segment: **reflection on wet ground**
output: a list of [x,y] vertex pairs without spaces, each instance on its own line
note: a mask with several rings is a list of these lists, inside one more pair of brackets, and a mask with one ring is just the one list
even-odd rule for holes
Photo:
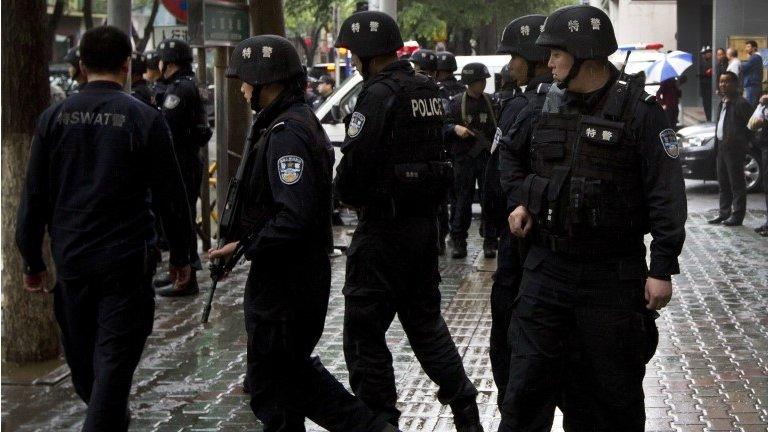
[[[748,227],[730,228],[706,225],[707,214],[691,213],[687,227],[688,238],[681,261],[681,275],[674,278],[676,289],[673,301],[658,321],[661,343],[649,366],[645,381],[648,431],[767,431],[768,414],[768,240],[757,235]],[[131,405],[134,431],[252,431],[261,429],[248,408],[246,396],[241,391],[245,359],[245,339],[242,318],[242,290],[247,270],[241,265],[221,288],[208,327],[198,324],[207,284],[201,284],[202,293],[194,299],[158,299],[155,327],[136,375]],[[473,226],[468,259],[460,260],[441,259],[444,314],[470,375],[480,392],[478,399],[486,431],[495,431],[498,421],[495,390],[487,354],[490,329],[490,274],[485,263],[474,265],[482,243]],[[56,385],[2,386],[2,428],[9,431],[80,430],[85,407],[74,395],[68,378]],[[410,350],[404,333],[396,320],[387,336],[393,353],[402,416],[401,429],[409,431],[453,431],[450,410],[436,401],[436,386],[424,375]],[[344,274],[344,257],[333,259],[333,286],[325,332],[316,352],[329,370],[346,384],[347,378],[342,349],[343,298],[340,293]],[[755,227],[764,221],[765,212],[751,212],[744,224]],[[347,242],[346,230],[337,229],[337,244]],[[558,416],[554,430],[562,430]],[[309,423],[309,430],[320,430]]]

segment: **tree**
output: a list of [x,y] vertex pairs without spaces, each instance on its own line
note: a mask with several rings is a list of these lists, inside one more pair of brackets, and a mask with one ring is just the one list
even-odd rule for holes
[[249,8],[251,28],[251,35],[257,35],[266,34],[285,35],[285,22],[283,14],[283,6],[281,0],[257,0],[250,2]]
[[[132,26],[132,35],[136,52],[143,53],[154,30],[154,22],[159,9],[159,0],[152,0],[152,7],[150,15],[141,37],[138,36],[136,29]],[[149,4],[145,0],[138,3],[142,8],[145,4]]]
[[[578,0],[401,0],[399,4],[401,11],[398,18],[405,38],[414,38],[421,41],[426,39],[426,45],[431,47],[433,41],[445,39],[450,50],[459,55],[481,54],[494,54],[502,30],[511,19],[531,13],[548,13],[567,4],[575,4]],[[444,33],[437,37],[432,34],[425,34],[425,29],[433,29],[441,25],[445,27]],[[474,40],[474,47],[470,44]]]
[[[334,0],[286,0],[285,5],[287,26],[288,30],[287,34],[298,42],[303,49],[306,57],[306,64],[310,67],[313,63],[315,54],[319,46],[319,38],[323,29],[329,30],[333,16],[333,12]],[[311,41],[308,47],[305,43],[304,37],[309,37]]]
[[46,0],[5,0],[2,9],[3,42],[2,59],[2,196],[1,200],[2,222],[2,310],[3,314],[2,331],[2,354],[4,360],[19,362],[37,361],[55,358],[59,353],[58,330],[53,316],[52,295],[30,295],[22,287],[22,260],[14,242],[17,210],[29,155],[29,147],[37,118],[48,104],[50,93],[47,70],[49,35],[39,30],[39,23],[46,22]]

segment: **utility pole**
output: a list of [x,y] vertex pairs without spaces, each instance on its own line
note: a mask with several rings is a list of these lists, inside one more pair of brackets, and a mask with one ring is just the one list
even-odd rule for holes
[[[132,8],[132,0],[108,0],[107,7],[107,23],[120,29],[126,33],[132,41],[132,22],[131,18]],[[129,91],[131,87],[131,74],[129,73],[126,79],[124,88]]]
[[369,10],[375,10],[380,11],[386,13],[396,20],[397,18],[397,0],[371,0],[369,4]]

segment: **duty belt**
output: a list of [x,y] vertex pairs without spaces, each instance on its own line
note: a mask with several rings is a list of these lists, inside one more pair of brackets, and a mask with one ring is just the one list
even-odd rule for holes
[[412,218],[416,217],[421,218],[429,218],[436,217],[437,213],[437,206],[398,204],[393,201],[388,205],[382,204],[362,206],[358,211],[360,219],[385,219]]

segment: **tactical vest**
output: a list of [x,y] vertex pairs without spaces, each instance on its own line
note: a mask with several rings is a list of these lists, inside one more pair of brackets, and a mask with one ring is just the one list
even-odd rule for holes
[[385,134],[383,147],[388,150],[379,183],[384,186],[384,191],[400,209],[400,213],[418,213],[422,210],[429,211],[438,204],[452,182],[453,172],[450,162],[446,161],[442,132],[444,117],[444,109],[435,84],[431,79],[417,74],[412,76],[401,72],[396,72],[379,82],[390,88],[393,94],[385,107],[388,111],[388,130]]
[[204,102],[197,85],[196,77],[189,75],[184,75],[177,78],[172,82],[177,86],[187,85],[192,87],[196,96],[191,112],[191,117],[187,132],[191,142],[200,147],[206,146],[212,136],[213,132],[210,128]]
[[643,100],[643,79],[630,77],[627,81],[618,80],[609,91],[599,112],[593,115],[563,112],[557,100],[562,93],[556,86],[546,86],[547,98],[535,98],[543,107],[532,134],[530,150],[530,164],[533,174],[528,176],[523,184],[524,200],[537,220],[537,239],[555,252],[585,255],[628,252],[638,245],[629,238],[641,238],[648,229],[647,212],[644,208],[641,168],[643,163],[640,155],[638,138],[628,126],[637,103]]
[[245,171],[251,177],[246,181],[247,187],[242,194],[246,202],[239,217],[241,223],[247,230],[260,229],[277,211],[270,186],[268,166],[268,150],[270,137],[273,133],[286,127],[286,120],[301,124],[310,134],[310,140],[306,145],[311,160],[305,161],[305,169],[313,171],[313,178],[320,182],[318,186],[320,196],[329,196],[328,206],[320,208],[320,213],[314,216],[316,223],[315,227],[310,227],[308,233],[312,235],[312,240],[326,245],[332,238],[331,228],[332,204],[331,200],[333,160],[334,153],[329,140],[321,125],[308,106],[304,113],[287,110],[277,116],[269,126],[259,132],[260,136],[254,144],[248,141],[245,145],[254,145],[250,160],[243,162],[248,164]]

